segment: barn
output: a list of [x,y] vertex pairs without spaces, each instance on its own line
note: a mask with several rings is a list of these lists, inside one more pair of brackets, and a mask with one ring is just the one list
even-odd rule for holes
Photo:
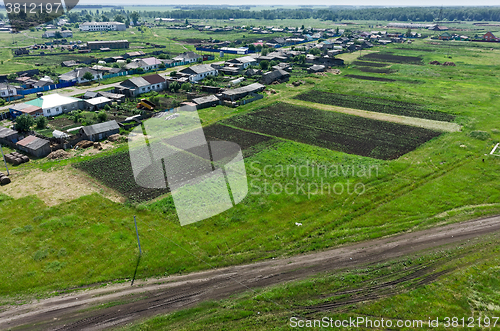
[[20,150],[25,152],[36,157],[44,157],[51,153],[50,141],[30,135],[16,143],[16,147]]
[[82,137],[88,140],[93,141],[98,141],[106,138],[111,135],[119,133],[120,128],[118,124],[115,120],[109,121],[80,128],[79,132]]

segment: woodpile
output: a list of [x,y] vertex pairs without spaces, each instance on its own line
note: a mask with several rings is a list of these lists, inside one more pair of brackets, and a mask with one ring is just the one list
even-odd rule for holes
[[86,140],[82,140],[75,145],[75,149],[82,149],[88,148],[94,146],[94,143],[91,141]]
[[443,63],[443,66],[455,66],[457,65],[453,62],[447,62]]
[[29,162],[30,159],[26,156],[17,152],[12,152],[12,153],[5,155],[5,160],[9,163],[16,166],[17,165],[24,163]]
[[5,175],[6,174],[0,173],[0,184],[3,185],[9,184],[11,182],[10,178]]

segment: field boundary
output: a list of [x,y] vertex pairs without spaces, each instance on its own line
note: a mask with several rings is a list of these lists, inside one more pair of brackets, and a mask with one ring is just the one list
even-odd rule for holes
[[288,99],[283,102],[298,106],[310,107],[316,109],[336,112],[377,120],[412,126],[443,132],[457,132],[461,131],[462,126],[455,123],[410,117],[399,115],[389,114],[356,109],[327,105],[311,102],[294,99]]

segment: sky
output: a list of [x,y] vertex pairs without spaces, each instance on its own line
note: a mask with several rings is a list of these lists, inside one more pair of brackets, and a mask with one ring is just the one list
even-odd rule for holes
[[[468,0],[421,0],[417,1],[399,0],[379,0],[375,1],[365,0],[337,0],[333,1],[315,0],[310,0],[306,1],[302,0],[241,0],[237,1],[219,0],[204,1],[198,0],[184,0],[181,2],[174,0],[145,0],[140,2],[141,4],[160,5],[220,5],[224,4],[239,5],[262,5],[266,6],[273,5],[293,6],[306,5],[325,5],[329,6],[334,5],[371,6],[459,6],[500,6],[499,0],[478,0],[472,2]],[[80,4],[103,4],[128,5],[138,5],[137,0],[107,0],[103,1],[91,0],[80,0]]]

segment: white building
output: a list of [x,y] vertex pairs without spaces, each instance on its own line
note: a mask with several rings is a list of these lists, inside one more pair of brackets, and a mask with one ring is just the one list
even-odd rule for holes
[[125,31],[127,26],[123,23],[117,22],[86,22],[81,24],[80,23],[79,29],[80,27],[80,31],[88,32],[99,31]]
[[192,63],[197,62],[200,57],[201,59],[201,56],[195,52],[189,51],[181,54],[180,54],[172,59],[172,60],[176,61]]
[[17,87],[13,85],[5,83],[0,83],[0,97],[4,98],[17,95]]
[[49,94],[33,100],[26,102],[26,104],[42,108],[44,117],[49,117],[58,115],[69,112],[73,110],[76,110],[81,108],[83,100],[71,97],[64,96],[57,94]]
[[201,65],[196,65],[180,70],[180,74],[188,75],[191,82],[196,82],[203,79],[208,76],[217,76],[218,74],[218,70],[214,69],[211,65],[203,64],[199,64]]

